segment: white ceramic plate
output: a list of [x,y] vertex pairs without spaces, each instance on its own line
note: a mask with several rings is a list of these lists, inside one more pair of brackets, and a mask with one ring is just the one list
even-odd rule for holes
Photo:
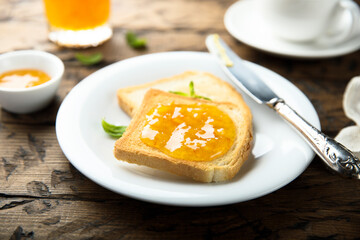
[[[222,71],[216,59],[208,53],[192,52],[169,52],[141,56],[121,61],[104,68],[92,74],[80,82],[65,98],[59,110],[56,121],[56,132],[59,143],[68,160],[81,172],[95,182],[106,188],[118,193],[141,200],[171,205],[190,206],[210,206],[234,203],[253,199],[269,193],[289,183],[304,171],[314,157],[314,153],[292,129],[270,109],[265,106],[257,104],[246,96],[244,96],[253,113],[255,142],[252,156],[247,161],[233,180],[223,183],[206,184],[197,182],[154,169],[130,164],[118,161],[113,156],[114,139],[110,138],[102,129],[101,121],[104,116],[108,122],[121,125],[128,125],[131,119],[117,106],[116,92],[118,88],[135,85],[181,73],[187,70],[207,71],[225,80],[229,81]],[[311,123],[316,127],[320,126],[318,117],[311,103],[298,89],[285,79],[271,71],[250,62],[245,62],[249,67],[262,77],[282,97]]]
[[283,40],[274,36],[263,21],[261,16],[259,16],[259,12],[255,8],[258,0],[241,0],[233,4],[226,12],[224,18],[224,24],[229,33],[238,40],[250,46],[263,51],[283,56],[299,58],[322,58],[333,57],[347,54],[356,51],[360,48],[360,35],[357,36],[343,43],[330,47],[320,47],[313,43],[297,43]]

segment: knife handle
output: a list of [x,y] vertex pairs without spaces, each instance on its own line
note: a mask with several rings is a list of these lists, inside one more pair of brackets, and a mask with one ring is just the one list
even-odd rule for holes
[[360,162],[358,158],[349,150],[341,144],[318,130],[304,119],[281,99],[272,99],[267,105],[272,108],[282,117],[289,123],[298,130],[299,133],[308,141],[315,152],[326,164],[329,167],[341,174],[341,175],[353,178],[360,179]]

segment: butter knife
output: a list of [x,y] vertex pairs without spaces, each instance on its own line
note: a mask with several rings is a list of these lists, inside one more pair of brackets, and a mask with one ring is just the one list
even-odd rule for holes
[[268,86],[252,71],[246,66],[241,58],[234,53],[228,45],[216,34],[211,34],[206,39],[206,45],[210,53],[218,57],[221,63],[222,68],[231,80],[254,100],[260,104],[265,104],[271,108],[296,129],[299,134],[307,141],[314,151],[324,162],[327,166],[341,175],[350,178],[360,179],[360,161],[351,151],[333,139],[321,132],[309,123],[296,112],[282,99],[274,93],[272,89]]

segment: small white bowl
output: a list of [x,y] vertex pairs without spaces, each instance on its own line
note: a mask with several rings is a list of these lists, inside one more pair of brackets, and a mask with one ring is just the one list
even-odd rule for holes
[[35,50],[23,50],[21,51],[17,51],[6,53],[0,55],[0,73],[12,70],[21,69],[37,69],[43,71],[48,74],[51,78],[50,80],[37,86],[26,88],[12,88],[0,87],[0,104],[2,108],[10,112],[21,114],[34,112],[40,110],[48,105],[54,97],[58,88],[64,72],[64,64],[59,58],[52,54],[46,52]]

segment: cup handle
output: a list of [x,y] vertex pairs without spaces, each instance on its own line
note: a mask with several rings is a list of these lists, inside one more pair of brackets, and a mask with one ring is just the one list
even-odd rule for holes
[[[321,46],[326,46],[335,45],[346,41],[350,39],[359,33],[360,9],[358,5],[354,1],[350,0],[340,0],[337,7],[334,11],[334,16],[329,22],[329,27],[327,31],[317,40],[317,44]],[[348,15],[348,19],[346,19],[346,14]],[[343,22],[347,20],[349,22]],[[344,28],[345,23],[346,27]]]

